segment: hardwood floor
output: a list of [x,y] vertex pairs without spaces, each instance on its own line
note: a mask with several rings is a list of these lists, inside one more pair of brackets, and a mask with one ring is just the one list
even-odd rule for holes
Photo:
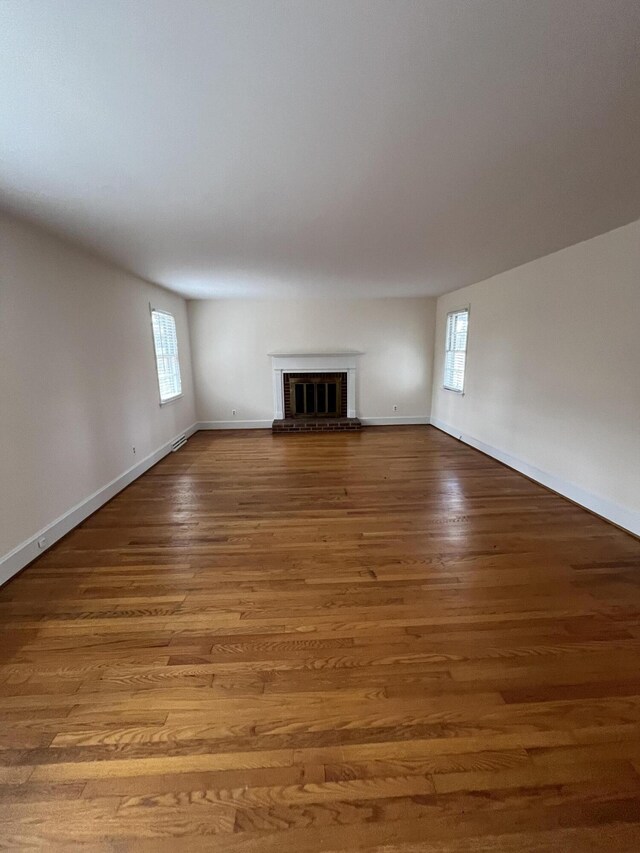
[[543,851],[636,851],[640,849],[640,542],[431,427],[373,428],[354,433],[273,436],[268,432],[198,433],[0,591],[0,849],[193,851],[236,853],[313,853],[332,851],[539,853]]

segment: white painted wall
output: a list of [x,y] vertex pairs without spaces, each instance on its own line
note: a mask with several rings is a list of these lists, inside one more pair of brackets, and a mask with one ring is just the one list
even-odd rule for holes
[[[329,350],[354,349],[366,352],[359,360],[357,384],[357,415],[366,419],[410,418],[426,422],[430,414],[435,298],[399,298],[281,301],[209,300],[189,302],[189,313],[198,416],[200,422],[256,422],[260,425],[270,424],[274,414],[270,350]],[[234,419],[231,409],[238,410]]]
[[[186,306],[183,298],[120,271],[34,227],[0,215],[0,476],[0,583],[7,554],[192,425],[195,417]],[[149,302],[176,315],[184,397],[160,408],[149,315]],[[18,554],[11,565],[20,567]]]
[[[559,491],[640,534],[640,221],[438,298],[432,422],[463,437]],[[470,305],[468,363],[464,396],[442,389],[445,323],[447,311]]]

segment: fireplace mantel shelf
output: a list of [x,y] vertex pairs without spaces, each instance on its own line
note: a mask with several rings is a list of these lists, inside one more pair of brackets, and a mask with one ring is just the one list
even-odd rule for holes
[[317,358],[331,356],[353,356],[364,355],[365,353],[361,351],[344,349],[346,350],[305,351],[277,351],[269,352],[267,356],[278,358]]

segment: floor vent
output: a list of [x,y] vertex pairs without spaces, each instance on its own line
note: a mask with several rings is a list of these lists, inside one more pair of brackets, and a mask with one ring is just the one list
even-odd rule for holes
[[185,433],[177,438],[173,441],[171,446],[172,452],[176,451],[186,444],[187,438]]

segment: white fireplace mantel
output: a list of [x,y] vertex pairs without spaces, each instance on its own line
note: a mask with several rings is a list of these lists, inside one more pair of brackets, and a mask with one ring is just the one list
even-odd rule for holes
[[347,417],[356,418],[356,373],[357,359],[364,352],[353,350],[342,350],[340,351],[298,351],[276,351],[268,353],[272,361],[273,392],[274,404],[274,419],[284,419],[283,373],[295,372],[299,373],[304,372],[312,373],[325,372],[347,372]]

